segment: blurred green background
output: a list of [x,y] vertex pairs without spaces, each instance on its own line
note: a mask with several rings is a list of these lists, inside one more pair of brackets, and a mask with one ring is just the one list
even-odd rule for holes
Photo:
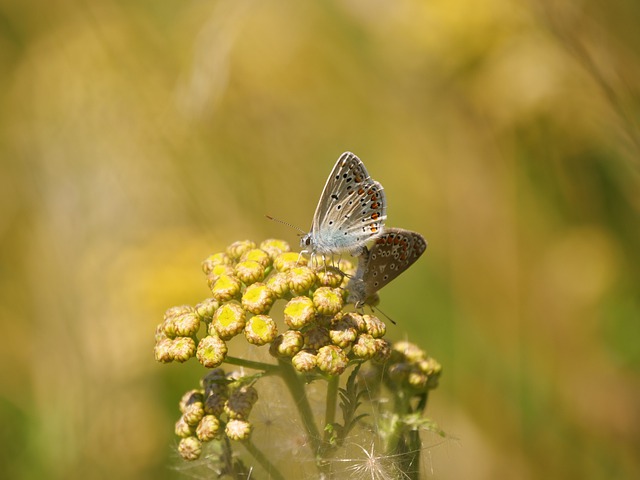
[[445,367],[440,388],[431,395],[428,413],[450,436],[426,442],[427,471],[436,479],[640,479],[640,33],[638,0],[556,2],[552,0],[379,0],[275,1],[113,0],[0,2],[0,308],[3,332],[0,353],[0,467],[3,479],[176,478],[173,429],[180,393],[194,385],[204,370],[196,364],[161,366],[152,357],[154,327],[168,306],[201,301],[208,292],[199,262],[235,240],[279,237],[297,245],[297,231],[265,219],[268,213],[307,229],[325,179],[338,156],[347,149],[357,153],[388,193],[388,224],[419,231],[430,241],[426,256],[382,292],[381,308],[397,321],[387,338],[409,338],[428,350]]

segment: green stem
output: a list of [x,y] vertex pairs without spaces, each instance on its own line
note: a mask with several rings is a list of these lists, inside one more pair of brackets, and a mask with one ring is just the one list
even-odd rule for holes
[[335,422],[336,407],[337,403],[339,380],[339,376],[331,376],[328,382],[327,391],[326,403],[325,418],[325,426],[332,424]]
[[276,365],[261,362],[253,361],[235,357],[227,356],[224,361],[226,363],[256,370],[261,370],[268,374],[280,374],[280,367]]
[[289,390],[298,409],[309,440],[312,446],[314,455],[317,453],[320,445],[320,435],[314,420],[312,411],[305,392],[304,386],[293,367],[286,362],[279,360],[279,373],[285,384]]
[[248,440],[241,442],[248,451],[264,469],[267,473],[269,478],[276,480],[284,480],[285,477],[282,474],[267,458],[261,450],[256,447],[254,443]]

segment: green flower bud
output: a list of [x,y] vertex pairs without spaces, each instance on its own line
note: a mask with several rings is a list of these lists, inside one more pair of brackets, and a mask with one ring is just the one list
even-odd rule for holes
[[274,293],[275,298],[279,299],[284,297],[289,291],[289,277],[287,273],[283,272],[277,272],[269,277],[266,282],[267,287]]
[[377,317],[369,315],[363,315],[363,319],[365,323],[366,327],[366,332],[374,338],[382,338],[386,333],[386,324]]
[[156,360],[161,363],[169,363],[173,361],[173,357],[172,348],[173,341],[168,338],[164,338],[157,342],[154,348],[154,356]]
[[331,338],[329,334],[329,330],[325,327],[319,326],[307,329],[304,333],[304,343],[305,347],[313,350],[317,350],[323,347],[331,344]]
[[307,259],[303,257],[300,253],[294,252],[285,252],[278,255],[274,260],[273,264],[277,271],[282,272],[288,271],[293,268],[300,266],[304,266],[308,263]]
[[204,407],[202,402],[194,402],[196,403],[191,403],[185,406],[185,410],[182,417],[187,424],[191,426],[194,426],[198,424],[204,415]]
[[164,320],[172,319],[176,317],[185,313],[193,312],[195,310],[189,305],[182,305],[176,306],[170,308],[166,310],[164,316]]
[[344,276],[343,272],[336,268],[332,267],[321,266],[317,268],[316,267],[315,271],[317,278],[317,282],[320,286],[324,286],[334,288],[338,288],[342,284]]
[[215,282],[222,275],[235,276],[235,267],[231,265],[217,265],[213,267],[211,272],[207,274],[207,283],[210,289],[212,289]]
[[337,321],[333,321],[329,331],[329,335],[333,344],[342,348],[347,348],[355,341],[358,335],[358,332],[353,323],[343,317]]
[[254,283],[246,288],[241,300],[243,306],[245,310],[256,315],[264,313],[268,313],[275,300],[275,297],[272,291],[263,283]]
[[200,363],[207,368],[214,368],[219,366],[225,359],[227,352],[227,347],[224,341],[217,336],[210,336],[203,337],[198,344],[196,355]]
[[343,298],[341,293],[338,289],[334,289],[329,287],[319,287],[313,294],[313,302],[316,308],[316,311],[320,314],[329,316],[337,314],[342,309],[343,303]]
[[178,451],[181,457],[186,460],[191,461],[195,460],[199,458],[202,452],[202,444],[197,438],[192,436],[192,437],[183,438],[179,443],[178,447]]
[[179,420],[176,422],[174,430],[175,434],[179,437],[184,438],[195,435],[195,429],[186,422],[182,415]]
[[249,438],[252,428],[250,423],[244,420],[235,419],[228,422],[225,428],[225,433],[228,438],[232,440],[245,440]]
[[209,327],[209,333],[211,334],[216,333],[222,340],[228,340],[241,333],[245,326],[246,322],[245,311],[240,304],[235,302],[231,303],[226,303],[217,309],[213,317],[212,322]]
[[300,296],[294,298],[287,303],[284,309],[284,320],[289,327],[298,330],[312,322],[315,318],[315,310],[313,302],[310,298],[304,296]]
[[263,280],[265,275],[265,267],[259,263],[253,260],[248,260],[240,262],[236,265],[235,270],[236,275],[238,279],[244,283],[245,285],[249,285],[259,281]]
[[204,396],[202,391],[196,389],[192,389],[184,393],[180,400],[179,405],[180,412],[184,414],[186,411],[188,406],[194,404],[199,403],[203,403],[204,399]]
[[197,313],[193,312],[188,312],[178,316],[173,319],[174,329],[177,336],[184,337],[189,337],[195,335],[198,331],[200,327],[200,318]]
[[208,323],[210,322],[215,311],[219,306],[219,302],[213,298],[207,298],[195,306],[195,311],[202,321]]
[[368,333],[366,327],[366,323],[362,315],[356,312],[350,312],[346,313],[339,313],[334,317],[334,321],[342,321],[346,322],[351,326],[356,329],[357,333]]
[[273,261],[279,254],[290,251],[290,247],[288,243],[282,240],[274,239],[267,239],[260,244],[260,249],[261,249],[268,253]]
[[227,255],[232,259],[236,260],[240,259],[242,255],[248,251],[253,249],[256,247],[255,243],[249,240],[242,241],[237,241],[231,244],[226,250]]
[[300,351],[293,356],[291,360],[294,368],[298,371],[304,373],[312,371],[316,367],[317,363],[316,355],[310,350],[305,349]]
[[319,349],[317,355],[317,367],[323,372],[333,376],[342,374],[348,365],[348,358],[342,349],[334,345],[328,345]]
[[162,340],[168,338],[164,330],[165,322],[161,323],[156,326],[155,335],[155,340],[156,344]]
[[266,315],[258,315],[249,319],[244,329],[245,337],[249,343],[260,346],[271,342],[277,337],[277,327],[272,318]]
[[265,269],[271,265],[272,260],[268,253],[260,249],[253,249],[244,253],[241,258],[241,261],[255,261],[263,266]]
[[217,279],[211,288],[212,294],[215,299],[220,302],[228,301],[238,296],[241,290],[241,283],[239,279],[233,276],[223,274]]
[[376,351],[375,356],[374,354],[373,360],[378,363],[384,363],[388,361],[391,356],[392,351],[391,344],[386,340],[382,338],[375,339]]
[[291,357],[301,350],[304,344],[304,338],[302,334],[295,330],[289,330],[276,337],[270,347],[270,353],[275,356]]
[[362,359],[370,359],[375,355],[376,351],[376,345],[375,340],[372,335],[366,334],[361,334],[355,343],[352,347],[352,352],[358,357]]
[[196,430],[196,434],[198,439],[203,442],[207,442],[211,440],[216,436],[220,429],[220,420],[213,415],[205,415],[198,424]]
[[217,253],[210,256],[202,262],[202,268],[204,273],[208,275],[212,272],[213,268],[217,265],[232,265],[232,260],[224,253]]
[[177,337],[171,342],[170,349],[170,353],[174,360],[181,363],[185,362],[194,356],[196,352],[196,345],[194,339],[190,337]]
[[314,284],[316,280],[316,275],[309,267],[303,266],[301,267],[294,267],[289,270],[289,286],[292,293],[298,295],[307,292]]

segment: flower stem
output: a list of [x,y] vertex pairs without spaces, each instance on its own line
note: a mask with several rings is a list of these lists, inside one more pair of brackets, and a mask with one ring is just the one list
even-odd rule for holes
[[243,445],[248,451],[264,469],[267,473],[269,478],[276,480],[284,480],[285,477],[282,474],[268,459],[261,450],[256,447],[254,443],[250,440],[246,440],[242,442]]
[[292,366],[284,361],[279,360],[279,374],[285,383],[291,394],[298,409],[304,426],[307,432],[308,437],[313,449],[314,454],[317,452],[320,445],[320,435],[314,420],[312,411],[305,392],[304,386]]
[[276,365],[260,362],[248,360],[231,356],[227,356],[224,361],[226,363],[256,370],[261,370],[268,374],[280,374],[280,367]]
[[329,425],[335,422],[336,407],[337,401],[339,380],[339,376],[331,376],[328,382],[327,391],[326,403],[325,418],[325,425]]

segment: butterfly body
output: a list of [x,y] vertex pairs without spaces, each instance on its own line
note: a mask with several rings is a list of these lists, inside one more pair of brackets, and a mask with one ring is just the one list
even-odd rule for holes
[[407,230],[396,228],[390,228],[377,237],[372,247],[364,250],[360,257],[356,273],[346,286],[349,293],[348,302],[360,307],[365,304],[373,305],[376,300],[378,291],[397,277],[414,263],[423,254],[427,247],[427,243],[421,234]]
[[371,178],[362,161],[354,153],[346,152],[340,156],[326,182],[314,215],[311,230],[301,238],[301,246],[312,254],[329,255],[347,253],[358,255],[363,251],[367,242],[382,233],[386,214],[386,199],[382,185]]

